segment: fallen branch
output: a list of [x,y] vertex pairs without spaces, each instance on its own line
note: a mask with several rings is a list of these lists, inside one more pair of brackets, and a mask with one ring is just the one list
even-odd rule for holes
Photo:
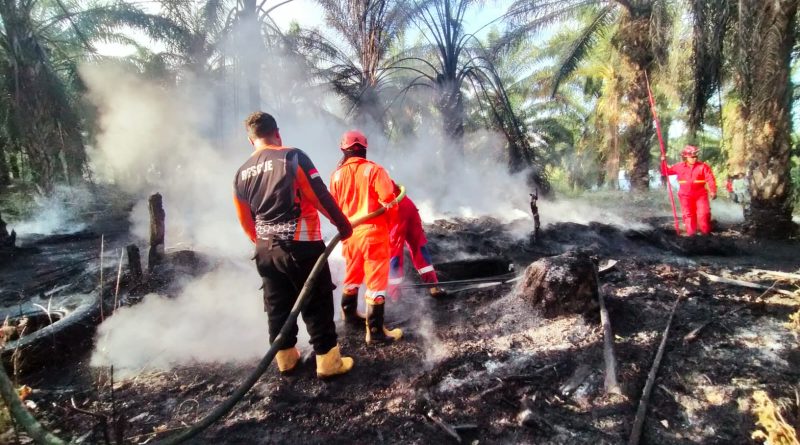
[[774,276],[772,277],[782,278],[790,280],[800,280],[800,274],[783,272],[779,271],[775,271],[760,269],[752,269],[752,272],[764,274]]
[[622,394],[617,377],[617,361],[614,350],[614,340],[610,322],[610,318],[604,302],[603,294],[598,294],[598,298],[600,305],[601,319],[604,335],[604,342],[603,353],[605,368],[604,388],[607,394]]
[[607,394],[623,394],[619,385],[617,377],[617,362],[614,350],[614,339],[609,316],[600,287],[599,278],[599,273],[595,270],[595,280],[597,288],[597,295],[600,309],[601,321],[604,336],[603,349],[603,354],[605,366],[605,371],[604,388]]
[[21,426],[36,443],[51,445],[63,445],[67,443],[44,428],[26,409],[23,405],[8,376],[3,366],[0,363],[0,395],[4,401],[15,423]]
[[438,426],[443,429],[446,433],[455,439],[458,443],[462,443],[462,438],[454,428],[447,424],[435,415],[434,410],[429,410],[426,416],[431,420]]
[[769,286],[736,279],[730,279],[710,274],[703,272],[699,273],[713,282],[732,285],[754,289],[765,290],[770,290],[784,295],[795,296],[795,292],[785,290],[776,288],[772,288],[775,286]]
[[104,310],[103,306],[104,304],[103,287],[104,283],[103,274],[103,267],[104,245],[104,235],[101,235],[100,258],[99,257],[100,266],[99,271],[100,273],[99,290],[100,318],[101,322],[104,321]]
[[540,374],[552,369],[553,370],[557,370],[557,366],[564,362],[556,362],[544,366],[535,370],[529,374],[517,374],[500,377],[501,380],[506,381],[523,381],[541,379]]
[[98,419],[102,428],[104,437],[106,444],[111,444],[110,434],[108,428],[108,418],[106,415],[94,412],[79,408],[75,402],[74,398],[70,398],[71,404],[70,408],[76,412],[94,417]]
[[118,267],[118,272],[116,281],[114,299],[112,309],[112,313],[116,311],[118,307],[118,299],[121,279],[122,273],[122,268],[124,251],[120,250],[120,257]]
[[661,342],[648,375],[637,410],[631,435],[627,445],[638,445],[641,435],[649,399],[666,345],[672,320],[681,297],[678,296],[669,315],[667,323],[663,333]]
[[688,333],[683,337],[683,343],[686,344],[696,340],[699,335],[700,331],[709,325],[726,317],[733,314],[746,307],[746,305],[743,305],[727,311],[721,315],[717,318],[709,320],[701,324]]

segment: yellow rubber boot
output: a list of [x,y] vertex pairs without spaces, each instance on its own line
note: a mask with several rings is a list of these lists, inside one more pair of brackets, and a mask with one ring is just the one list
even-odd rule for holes
[[350,357],[342,357],[340,351],[339,345],[338,344],[324,354],[317,354],[316,359],[317,369],[317,376],[322,379],[339,375],[344,374],[350,371],[354,365],[354,360]]
[[278,351],[275,356],[278,367],[281,374],[287,374],[294,370],[300,358],[300,353],[296,347],[286,349]]
[[436,286],[434,286],[429,289],[430,296],[434,298],[443,298],[448,296],[447,292],[440,288]]
[[382,302],[378,304],[367,304],[367,311],[366,334],[366,344],[383,343],[391,343],[402,338],[402,330],[398,328],[390,330],[384,326],[384,304]]

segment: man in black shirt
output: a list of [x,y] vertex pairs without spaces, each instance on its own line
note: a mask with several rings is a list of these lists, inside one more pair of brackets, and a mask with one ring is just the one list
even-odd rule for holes
[[[286,321],[297,298],[314,265],[325,249],[321,233],[318,212],[323,213],[337,228],[343,241],[352,234],[351,224],[334,201],[312,162],[304,152],[296,148],[284,147],[275,119],[267,113],[257,112],[250,115],[245,121],[248,137],[255,150],[248,160],[237,171],[234,183],[234,200],[241,225],[248,237],[255,243],[257,268],[263,279],[264,301],[268,319],[270,344],[274,341]],[[341,356],[334,324],[333,293],[334,286],[327,261],[302,312],[316,357],[318,377],[323,378],[346,373],[353,367],[353,358]],[[291,372],[296,366],[300,356],[296,346],[298,329],[296,324],[275,358],[281,373]]]

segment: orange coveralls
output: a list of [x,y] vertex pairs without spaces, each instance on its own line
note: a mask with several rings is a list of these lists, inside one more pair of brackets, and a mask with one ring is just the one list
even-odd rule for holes
[[[346,262],[346,269],[343,283],[345,293],[353,293],[366,278],[366,292],[365,297],[368,304],[380,303],[379,299],[385,299],[388,286],[390,253],[389,248],[389,230],[395,218],[396,209],[392,208],[380,215],[354,228],[353,235],[343,242],[342,252]],[[352,221],[368,214],[395,200],[394,184],[386,171],[379,165],[364,158],[352,157],[344,161],[331,176],[330,191],[345,215]]]

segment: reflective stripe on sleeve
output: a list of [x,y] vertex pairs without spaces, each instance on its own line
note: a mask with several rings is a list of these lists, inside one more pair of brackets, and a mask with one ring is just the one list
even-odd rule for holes
[[428,265],[430,266],[426,266],[420,269],[418,269],[418,273],[421,274],[422,274],[434,271],[434,269],[433,265]]

